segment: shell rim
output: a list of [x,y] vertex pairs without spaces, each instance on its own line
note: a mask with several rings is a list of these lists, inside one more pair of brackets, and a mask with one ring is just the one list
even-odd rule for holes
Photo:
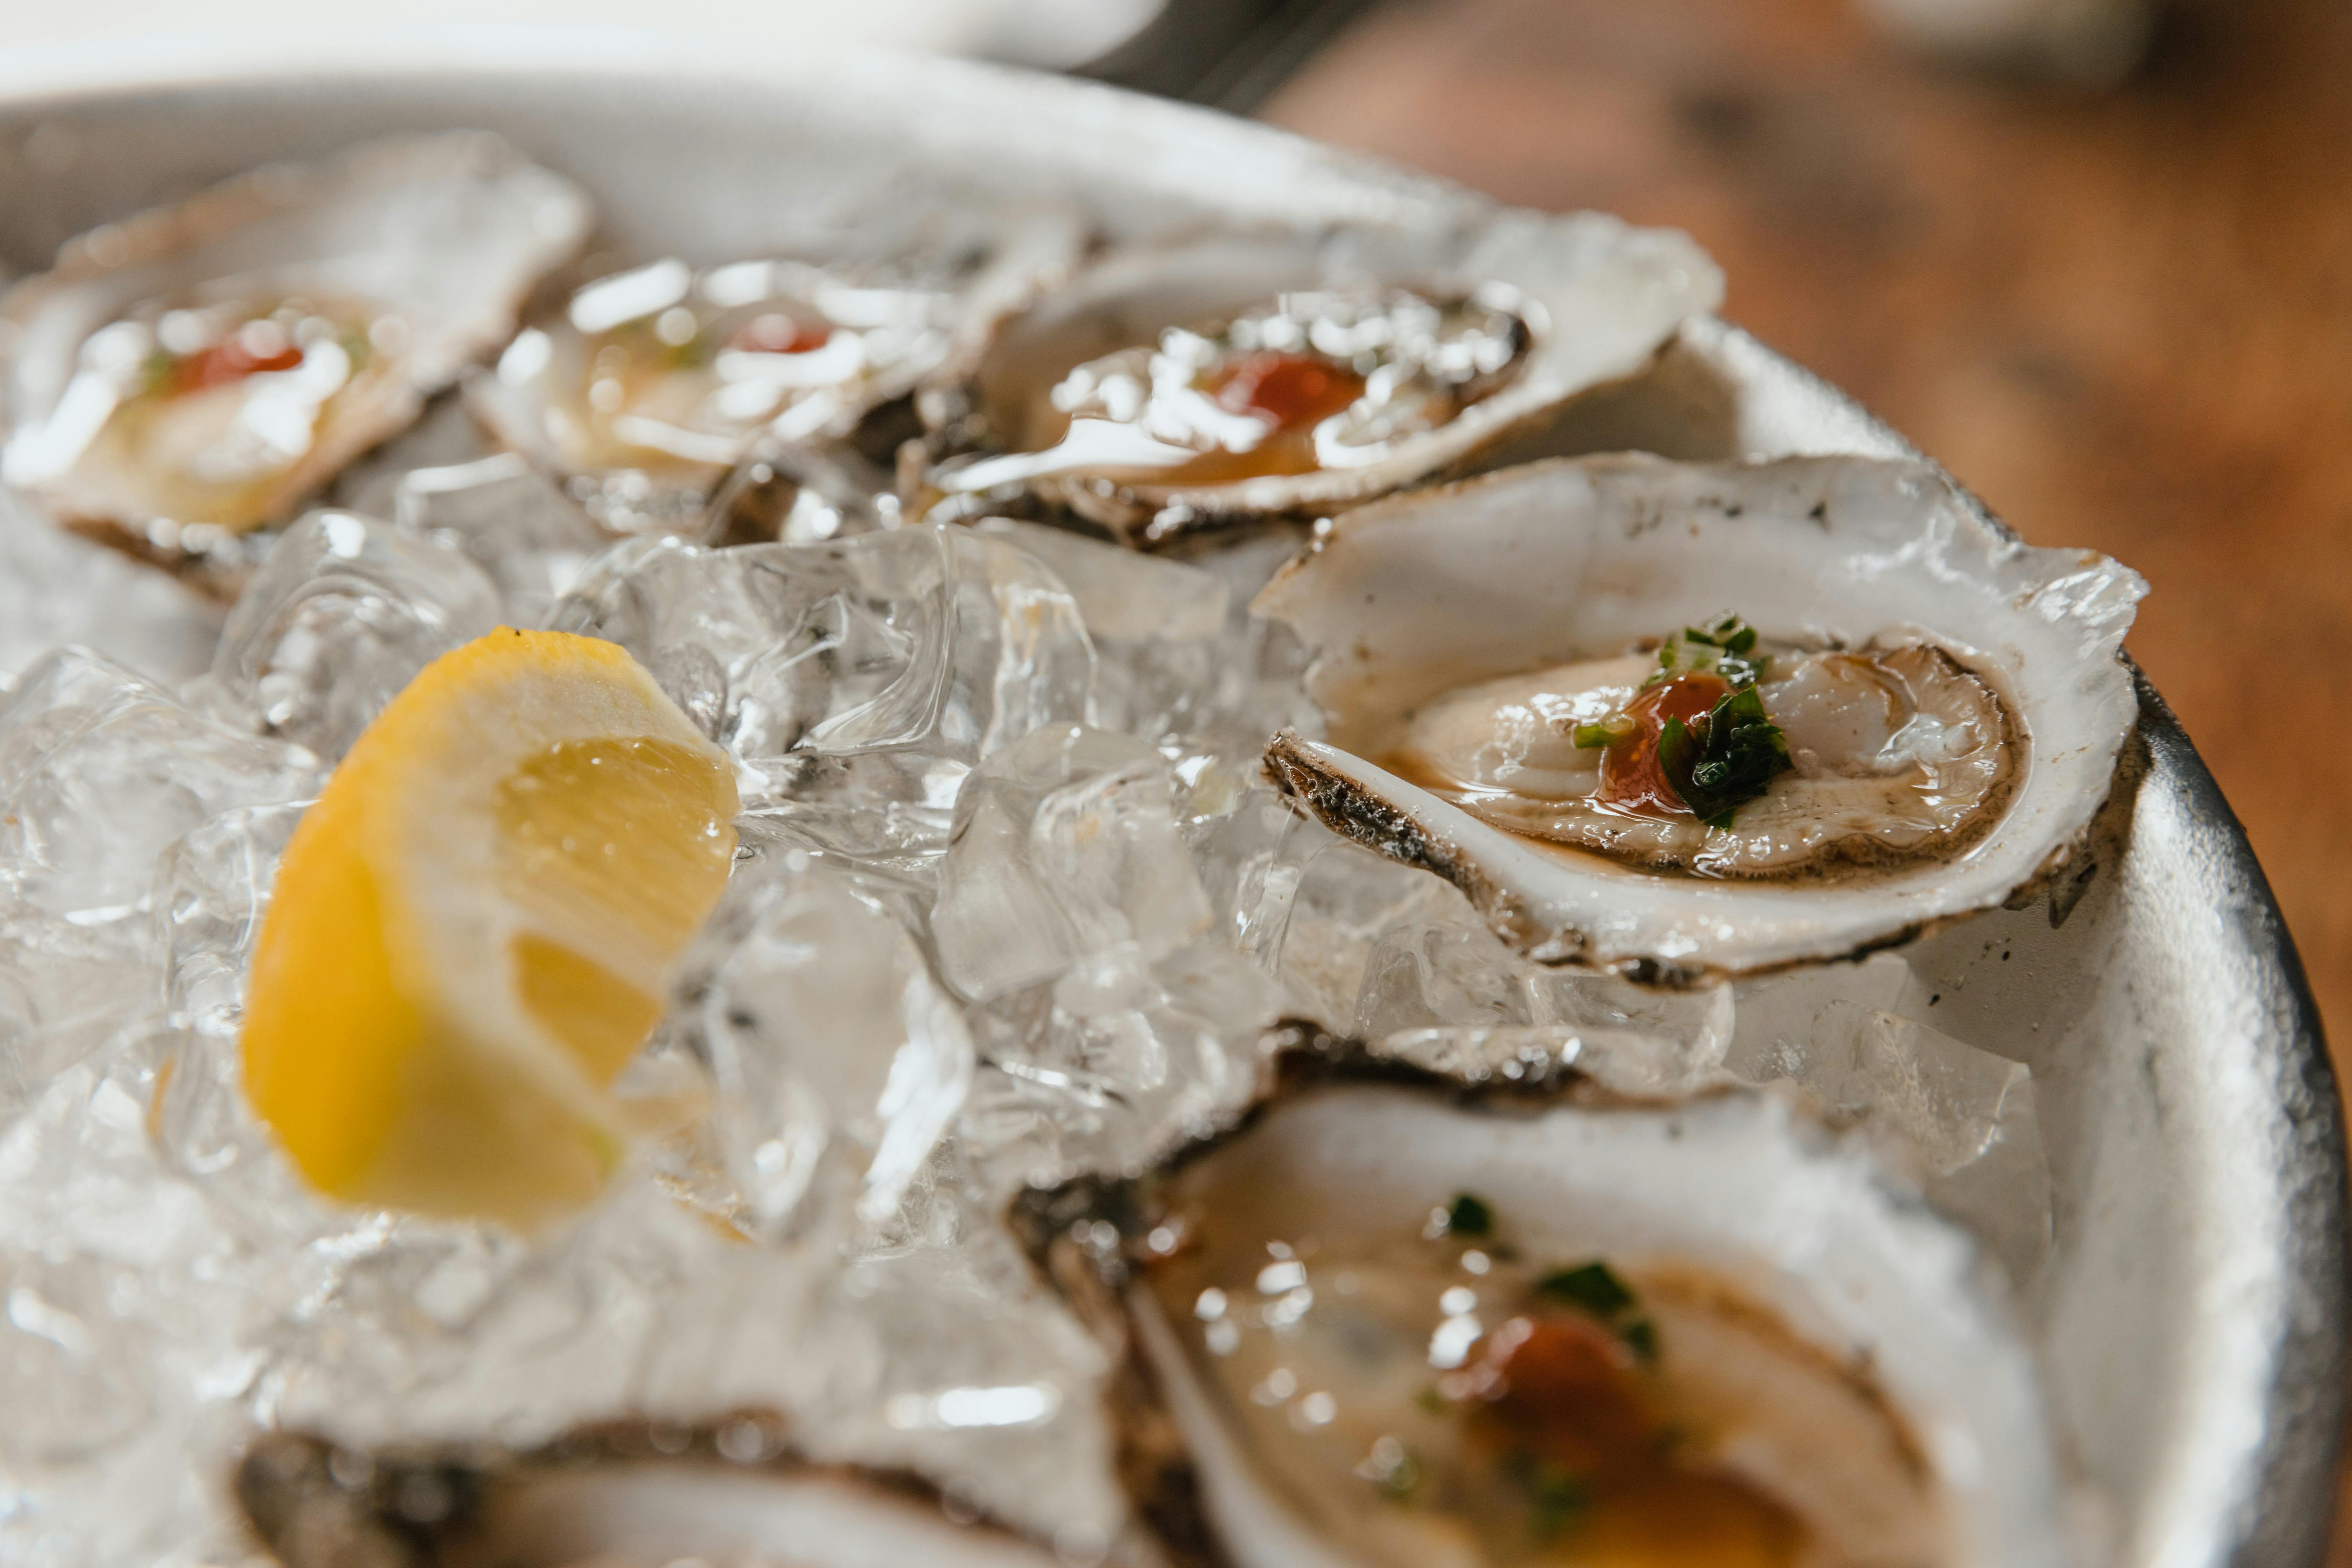
[[[2113,668],[2097,668],[2101,684],[2132,703],[2131,718],[2093,747],[2105,763],[2098,786],[2079,805],[2061,797],[2040,810],[2059,829],[2013,882],[1954,902],[1936,900],[1894,924],[1848,918],[1818,941],[1782,944],[1782,952],[1722,953],[1713,942],[1685,957],[1654,952],[1660,931],[1598,935],[1577,925],[1570,910],[1539,914],[1528,907],[1538,895],[1530,876],[1490,873],[1448,827],[1511,838],[1517,837],[1392,775],[1370,758],[1286,731],[1272,738],[1265,752],[1265,772],[1278,788],[1330,829],[1393,859],[1435,872],[1459,888],[1503,938],[1538,962],[1620,973],[1643,984],[1681,989],[1727,979],[1762,975],[1806,964],[1852,959],[1906,943],[1969,915],[2035,894],[2084,856],[2140,722],[2135,668],[2120,648],[2146,589],[2137,572],[2091,552],[2098,563],[2142,587],[2111,637]],[[1316,561],[1365,524],[1516,486],[1537,487],[1556,476],[1586,474],[1671,477],[1702,470],[1738,478],[1789,465],[1912,468],[1938,486],[1937,500],[2000,551],[2029,549],[1936,466],[1915,459],[1838,454],[1734,463],[1681,464],[1641,455],[1598,454],[1542,460],[1391,496],[1337,520],[1278,572],[1257,600],[1261,605],[1314,572]],[[1992,856],[2019,810],[2036,800],[2037,784],[2031,773],[1972,855]],[[1706,879],[1703,886],[1736,898],[1746,879]],[[1889,879],[1873,877],[1855,884],[1864,894],[1891,879],[1908,884],[1915,872],[1897,869]],[[1560,871],[1563,884],[1598,879],[1570,865]],[[1671,917],[1645,912],[1636,923],[1653,928]],[[1756,885],[1769,889],[1784,879],[1759,879]]]

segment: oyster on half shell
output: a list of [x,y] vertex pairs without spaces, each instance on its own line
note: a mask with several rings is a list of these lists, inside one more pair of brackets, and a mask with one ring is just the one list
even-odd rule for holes
[[936,390],[921,401],[940,461],[917,489],[963,510],[1020,499],[1070,511],[1145,548],[1260,518],[1310,520],[1410,486],[1474,471],[1509,443],[1543,431],[1576,393],[1638,373],[1689,318],[1715,308],[1722,287],[1716,268],[1687,237],[1588,214],[1565,218],[1506,211],[1453,231],[1409,232],[1380,228],[1217,233],[1116,252],[1006,324],[961,387]]
[[1725,1094],[1665,1107],[1526,1096],[1463,1100],[1411,1085],[1334,1081],[1295,1089],[1250,1125],[1131,1194],[1125,1310],[1162,1415],[1181,1434],[1211,1537],[1238,1568],[1720,1563],[1843,1568],[2053,1568],[2069,1561],[2054,1457],[2031,1356],[1969,1242],[1885,1182],[1858,1147],[1821,1135],[1772,1096]]
[[1499,934],[1530,954],[1675,983],[1852,954],[2011,898],[2074,855],[2103,800],[2138,708],[2120,647],[2146,584],[2103,555],[2020,545],[1924,464],[1841,458],[1714,467],[1609,457],[1535,466],[1354,511],[1260,595],[1254,612],[1290,624],[1315,655],[1308,689],[1329,720],[1328,743],[1277,735],[1267,763],[1286,790],[1334,829],[1456,881]]
[[18,285],[0,300],[9,429],[0,473],[46,502],[63,521],[172,563],[233,548],[235,535],[278,522],[352,458],[412,423],[429,395],[507,340],[524,296],[583,243],[593,216],[583,192],[484,132],[459,132],[366,144],[322,163],[257,170],[184,202],[95,230],[66,245],[54,269]]
[[759,448],[824,453],[862,468],[875,491],[888,491],[891,447],[915,426],[909,411],[897,423],[880,416],[929,376],[965,374],[998,320],[1067,274],[1086,243],[1086,226],[1073,211],[1043,206],[1003,215],[933,215],[917,226],[877,216],[810,236],[779,254],[698,267],[674,255],[592,279],[509,345],[495,369],[468,384],[467,403],[498,437],[557,477],[598,521],[619,532],[691,527],[730,471]]
[[914,1478],[845,1465],[812,1463],[779,1452],[771,1420],[747,1415],[700,1432],[683,1427],[614,1427],[584,1433],[526,1456],[467,1446],[366,1453],[290,1434],[259,1440],[240,1465],[235,1488],[248,1525],[286,1568],[668,1568],[684,1562],[734,1568],[789,1561],[801,1568],[891,1568],[918,1562],[958,1568],[1055,1568],[1062,1560],[1049,1548],[992,1523],[951,1516],[936,1489]]

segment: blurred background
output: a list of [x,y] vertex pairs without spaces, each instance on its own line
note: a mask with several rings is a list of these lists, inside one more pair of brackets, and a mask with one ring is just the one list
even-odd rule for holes
[[[2322,677],[2352,651],[2352,5],[2329,0],[673,0],[662,21],[779,49],[866,42],[972,54],[1087,74],[1223,108],[1450,177],[1507,201],[1556,210],[1591,206],[1693,232],[1725,265],[1729,317],[1852,392],[1948,467],[2032,542],[2096,547],[2137,565],[2154,584],[2130,648],[2177,711],[2243,820],[2287,914],[2333,1035],[2352,1038],[2352,725],[2337,730]],[[112,46],[126,36],[188,28],[185,5],[137,0],[39,8],[10,5],[7,43]],[[637,0],[394,0],[365,21],[640,22]],[[210,0],[205,30],[314,31],[355,20],[309,0]]]

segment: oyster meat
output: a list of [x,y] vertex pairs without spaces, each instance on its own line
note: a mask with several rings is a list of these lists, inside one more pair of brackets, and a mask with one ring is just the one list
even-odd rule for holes
[[[813,242],[804,255],[737,260],[699,268],[673,256],[596,279],[575,290],[551,319],[523,331],[467,397],[499,437],[560,477],[595,519],[619,532],[694,525],[725,475],[763,442],[784,453],[844,442],[930,375],[955,373],[1000,315],[1066,271],[1083,245],[1084,226],[1060,210],[1036,210],[993,221],[972,231],[864,236],[855,250]],[[833,460],[866,458],[869,489],[886,491],[893,429],[886,419],[867,430],[869,451],[835,450]]]
[[373,143],[318,165],[258,170],[187,201],[93,231],[65,247],[56,268],[15,287],[0,303],[10,429],[0,471],[68,523],[171,562],[228,548],[234,536],[280,521],[349,460],[409,425],[429,395],[507,340],[524,295],[583,241],[592,217],[583,194],[486,133],[467,132]]
[[1714,308],[1720,279],[1706,257],[1679,234],[1633,229],[1591,214],[1564,219],[1509,212],[1459,232],[1433,236],[1366,228],[1321,233],[1220,234],[1117,253],[1007,325],[962,389],[926,402],[938,446],[955,454],[928,476],[928,489],[959,510],[1024,495],[1148,546],[1256,518],[1314,518],[1408,486],[1473,470],[1507,441],[1544,428],[1575,393],[1638,372],[1689,317]]
[[[1843,862],[1886,863],[1952,851],[1990,830],[2015,781],[2016,722],[1993,688],[1938,644],[1899,636],[1856,648],[1810,648],[1778,643],[1757,647],[1739,684],[1675,654],[1711,628],[1696,626],[1668,637],[1658,658],[1641,654],[1579,662],[1450,691],[1415,711],[1388,766],[1472,815],[1513,832],[1590,849],[1626,862],[1723,876],[1777,876]],[[1669,723],[1733,732],[1738,691],[1751,688],[1780,744],[1761,795],[1733,805],[1692,777],[1705,760],[1675,768],[1661,738]],[[1729,636],[1754,636],[1733,616]]]
[[1127,1293],[1139,1345],[1190,1448],[1210,1522],[1237,1564],[1732,1563],[2019,1568],[2065,1562],[2054,1468],[2027,1352],[1965,1240],[1887,1189],[1858,1151],[1823,1140],[1768,1096],[1726,1095],[1665,1109],[1531,1100],[1456,1103],[1408,1086],[1336,1083],[1307,1089],[1148,1191],[1133,1225],[1148,1230],[1139,1280]]
[[2119,647],[2145,584],[2104,556],[2018,545],[1922,464],[1841,458],[1719,467],[1612,457],[1535,466],[1351,513],[1258,597],[1255,611],[1288,623],[1317,655],[1307,685],[1330,721],[1329,743],[1278,735],[1267,761],[1287,789],[1333,828],[1449,877],[1522,952],[1675,982],[1847,955],[2009,899],[2075,854],[2105,793],[2137,703]]

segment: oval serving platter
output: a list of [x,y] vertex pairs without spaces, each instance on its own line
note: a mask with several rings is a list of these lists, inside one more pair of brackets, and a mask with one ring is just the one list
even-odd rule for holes
[[[2345,1161],[2336,1084],[2301,967],[2263,878],[2226,802],[2160,698],[2142,681],[2141,714],[2088,877],[1935,933],[1906,951],[1943,1028],[2032,1067],[2054,1192],[2054,1248],[2028,1298],[2062,1424],[2107,1499],[2113,1563],[2179,1568],[2317,1563],[2327,1542],[2346,1391]],[[1120,237],[1190,222],[1453,224],[1486,208],[1472,193],[1244,122],[1094,86],[954,62],[877,56],[769,56],[667,36],[533,30],[386,34],[275,44],[247,40],[19,53],[0,60],[0,268],[35,271],[73,234],[261,163],[320,154],[372,136],[462,125],[492,130],[589,188],[620,247],[665,244],[715,257],[757,250],[769,213],[835,202],[876,185],[1005,202],[1076,197]],[[1586,402],[1569,450],[1640,448],[1693,459],[1916,452],[1850,399],[1729,324],[1702,320],[1637,382]]]

